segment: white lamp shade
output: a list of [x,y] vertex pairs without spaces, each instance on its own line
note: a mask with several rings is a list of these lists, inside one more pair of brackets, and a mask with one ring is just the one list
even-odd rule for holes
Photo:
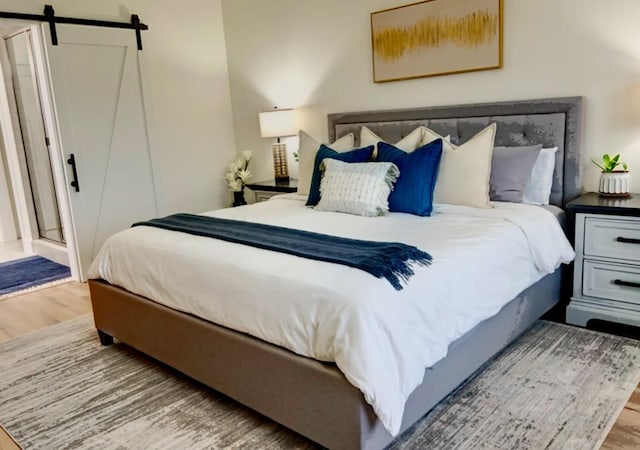
[[297,133],[293,109],[278,109],[271,111],[263,112],[259,113],[260,131],[262,138],[276,138],[295,135]]

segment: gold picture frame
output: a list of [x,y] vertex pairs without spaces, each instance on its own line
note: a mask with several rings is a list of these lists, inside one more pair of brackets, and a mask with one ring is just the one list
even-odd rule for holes
[[427,0],[371,13],[371,31],[374,81],[376,83],[501,68],[503,61],[503,0]]

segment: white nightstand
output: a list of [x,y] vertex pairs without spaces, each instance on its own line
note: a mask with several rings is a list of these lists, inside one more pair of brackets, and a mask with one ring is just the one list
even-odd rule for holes
[[575,241],[576,259],[574,265],[573,295],[567,309],[566,319],[568,323],[586,327],[589,320],[596,319],[636,326],[640,326],[640,193],[624,199],[603,198],[596,193],[588,193],[570,202],[567,206],[571,222],[575,225]]
[[254,193],[255,202],[260,202],[265,201],[278,194],[287,193],[293,193],[297,191],[297,179],[290,179],[286,181],[279,181],[271,180],[252,183],[247,184],[246,187],[252,190]]

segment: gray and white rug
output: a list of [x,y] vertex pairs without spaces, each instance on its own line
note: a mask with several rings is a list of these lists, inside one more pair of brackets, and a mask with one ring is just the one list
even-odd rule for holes
[[[144,449],[315,448],[315,444],[260,415],[121,344],[105,348],[100,345],[88,316],[0,344],[0,421],[26,450],[66,448]],[[461,387],[392,445],[392,449],[429,449],[524,448],[586,449],[599,447],[640,378],[640,342],[542,321],[487,365],[481,373]]]

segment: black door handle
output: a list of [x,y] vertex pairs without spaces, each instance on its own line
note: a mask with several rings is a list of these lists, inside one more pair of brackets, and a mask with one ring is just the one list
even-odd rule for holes
[[74,154],[70,154],[68,160],[67,158],[67,162],[72,168],[73,181],[70,182],[70,185],[75,188],[75,191],[78,192],[80,191],[78,177],[75,158]]
[[618,242],[625,243],[640,244],[640,239],[631,238],[621,237],[617,237],[616,240]]
[[636,288],[640,288],[640,283],[627,281],[616,279],[615,281],[614,279],[614,284],[620,286],[632,287]]

